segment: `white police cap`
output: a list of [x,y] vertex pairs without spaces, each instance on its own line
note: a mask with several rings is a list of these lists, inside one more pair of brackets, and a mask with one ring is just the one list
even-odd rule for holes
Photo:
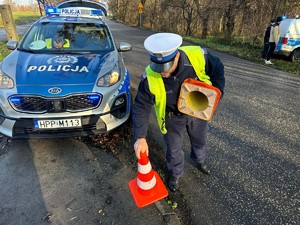
[[159,73],[168,71],[173,65],[173,60],[176,55],[178,51],[178,49],[182,43],[182,38],[180,35],[172,33],[158,33],[150,36],[144,41],[144,45],[145,49],[149,52],[151,61],[150,66],[152,70]]

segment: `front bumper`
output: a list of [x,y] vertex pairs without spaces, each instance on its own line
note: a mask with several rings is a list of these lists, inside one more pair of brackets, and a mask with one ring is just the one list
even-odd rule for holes
[[35,129],[33,119],[24,119],[12,120],[6,119],[0,127],[0,131],[6,136],[13,138],[48,138],[65,137],[80,136],[84,136],[103,132],[107,132],[107,128],[106,125],[100,117],[95,115],[93,116],[81,117],[82,124],[82,128],[71,128],[49,129]]
[[[128,100],[118,107],[113,108],[111,111],[105,113],[99,114],[92,113],[89,115],[72,116],[51,117],[46,117],[40,118],[32,116],[31,118],[16,118],[5,115],[0,107],[0,133],[8,137],[16,139],[23,138],[27,139],[30,138],[50,138],[73,137],[86,136],[95,134],[100,133],[106,133],[120,126],[126,122],[129,118],[130,114],[130,108],[131,102]],[[81,127],[62,128],[48,129],[39,129],[34,126],[34,120],[44,119],[45,120],[49,120],[53,119],[57,120],[62,119],[71,119],[75,117],[81,119]]]
[[[86,116],[82,116],[81,119],[82,126],[79,128],[70,128],[48,129],[38,129],[34,127],[34,119],[16,119],[18,120],[5,119],[0,126],[0,133],[8,137],[16,139],[21,138],[50,138],[73,137],[86,136],[95,134],[100,133],[106,133],[121,125],[127,121],[129,117],[129,113],[121,119],[116,119],[111,115],[100,116],[96,115]],[[107,126],[109,122],[110,126]]]

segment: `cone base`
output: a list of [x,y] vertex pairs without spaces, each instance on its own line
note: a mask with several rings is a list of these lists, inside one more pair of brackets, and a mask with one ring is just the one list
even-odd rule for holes
[[136,178],[132,180],[128,183],[130,189],[136,204],[139,208],[144,207],[153,203],[168,196],[168,191],[165,186],[163,182],[159,176],[157,172],[154,171],[154,174],[156,178],[156,183],[154,187],[152,187],[156,189],[154,191],[154,194],[150,196],[147,196],[141,195],[139,191],[138,192],[137,178]]

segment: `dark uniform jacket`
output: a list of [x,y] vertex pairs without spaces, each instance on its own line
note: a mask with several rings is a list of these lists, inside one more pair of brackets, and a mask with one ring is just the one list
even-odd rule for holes
[[269,25],[266,30],[265,33],[264,38],[264,42],[269,42],[271,29],[273,26],[274,25]]
[[[133,123],[134,135],[135,139],[144,137],[145,138],[147,134],[149,117],[155,101],[154,95],[150,92],[146,74],[144,74],[138,88],[138,92],[134,101],[133,108]],[[186,55],[183,51],[179,50],[180,52],[180,56],[177,68],[171,76],[167,78],[162,78],[165,86],[167,99],[167,111],[179,114],[177,107],[177,102],[180,92],[181,85],[186,78],[191,78],[198,79],[196,74]],[[213,86],[218,88],[223,94],[225,84],[224,69],[223,65],[219,59],[206,51],[205,56],[206,61],[205,68],[206,74],[209,75]]]

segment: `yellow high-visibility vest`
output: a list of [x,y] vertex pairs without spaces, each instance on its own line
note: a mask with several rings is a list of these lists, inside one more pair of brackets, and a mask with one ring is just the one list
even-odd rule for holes
[[[153,71],[150,67],[150,65],[148,65],[145,70],[147,77],[150,92],[155,96],[155,103],[154,107],[156,115],[160,130],[163,134],[167,133],[165,120],[166,106],[166,93],[165,88],[161,74]],[[205,58],[202,50],[200,46],[184,46],[179,48],[185,52],[195,71],[198,78],[202,81],[211,85],[210,77],[205,73]]]
[[[52,43],[53,39],[51,38],[47,38],[49,39],[45,39],[46,44],[46,48],[48,49],[52,49]],[[63,39],[67,42],[63,45],[63,48],[69,48],[70,47],[70,43],[69,39]]]

